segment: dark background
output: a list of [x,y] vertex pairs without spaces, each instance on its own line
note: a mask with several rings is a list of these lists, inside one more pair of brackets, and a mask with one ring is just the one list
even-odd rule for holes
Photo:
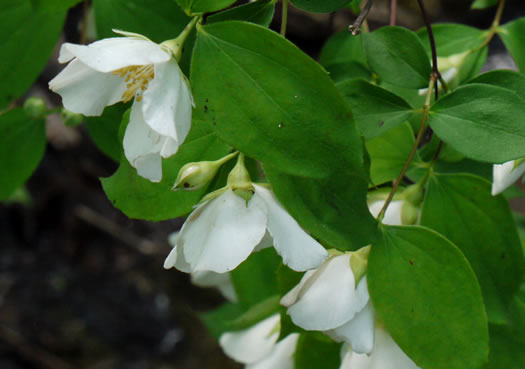
[[[47,123],[48,144],[46,154],[39,167],[27,184],[30,200],[25,204],[14,203],[0,205],[0,369],[66,369],[71,368],[114,369],[183,368],[190,369],[241,368],[224,356],[197,316],[219,305],[223,300],[217,291],[192,286],[186,274],[161,268],[170,249],[167,238],[170,233],[180,228],[183,220],[178,219],[156,223],[130,220],[113,207],[104,195],[98,178],[110,176],[117,169],[117,164],[102,154],[91,141],[84,126],[65,127],[57,116],[50,116]],[[353,22],[354,18],[349,12],[343,11],[333,14],[308,14],[291,7],[287,36],[307,53],[316,58],[325,40],[335,31],[343,29]],[[426,1],[433,21],[451,21],[487,28],[491,24],[494,10],[469,12],[470,0]],[[60,69],[55,56],[28,95],[41,96],[51,106],[60,104],[59,98],[47,91],[47,83]],[[422,22],[416,2],[399,0],[398,24],[413,28],[421,28]],[[64,32],[64,41],[79,42],[78,23],[82,18],[84,5],[80,4],[69,12]],[[375,0],[369,19],[372,28],[387,24],[389,17],[388,1]],[[525,2],[516,0],[507,3],[502,22],[525,15]],[[491,55],[503,53],[503,46],[497,39],[491,46]],[[510,62],[503,54],[490,60],[498,65],[505,66]],[[280,7],[278,3],[273,28],[279,28]]]

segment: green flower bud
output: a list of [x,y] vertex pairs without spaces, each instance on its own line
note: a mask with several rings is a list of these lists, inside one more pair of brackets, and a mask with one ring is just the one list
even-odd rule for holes
[[178,174],[172,190],[180,189],[189,190],[191,191],[200,189],[211,181],[215,176],[220,167],[238,153],[237,152],[228,155],[216,161],[210,161],[192,162],[185,165],[181,168]]
[[418,219],[420,210],[418,206],[413,205],[412,203],[408,201],[404,201],[401,210],[401,220],[403,225],[415,225]]
[[406,187],[402,194],[405,200],[413,205],[417,205],[421,204],[422,201],[424,196],[423,188],[422,188],[421,184],[417,183]]
[[63,110],[62,108],[61,116],[63,121],[66,126],[74,127],[79,125],[83,122],[84,118],[82,114],[74,113],[64,108]]
[[29,97],[24,103],[23,107],[26,114],[32,118],[36,119],[40,119],[45,117],[47,113],[47,107],[45,102],[41,98],[35,97]]

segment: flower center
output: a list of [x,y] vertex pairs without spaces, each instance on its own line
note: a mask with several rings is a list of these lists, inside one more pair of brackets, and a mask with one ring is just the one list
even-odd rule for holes
[[147,88],[149,83],[154,77],[154,66],[150,64],[146,65],[130,66],[118,69],[112,72],[113,74],[118,75],[125,80],[127,89],[122,96],[123,103],[125,103],[131,100],[137,95],[136,101],[142,101],[142,94]]

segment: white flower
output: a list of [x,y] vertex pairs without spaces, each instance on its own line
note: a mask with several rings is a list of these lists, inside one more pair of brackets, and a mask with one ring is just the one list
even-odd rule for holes
[[295,324],[304,329],[322,331],[338,342],[344,341],[350,344],[357,353],[370,353],[373,347],[374,337],[374,313],[368,293],[366,276],[362,276],[356,287],[354,272],[350,265],[351,259],[358,255],[347,253],[339,256],[332,256],[317,269],[309,271],[305,274],[299,284],[281,299],[281,305],[288,307],[287,312]]
[[[401,214],[402,214],[403,201],[399,200],[391,202],[388,207],[385,213],[384,217],[382,221],[384,224],[391,225],[403,225]],[[385,202],[384,200],[378,200],[373,202],[369,205],[369,209],[373,216],[377,217],[383,206]]]
[[[192,283],[200,287],[208,287],[217,288],[226,299],[231,302],[237,302],[238,298],[229,273],[218,273],[210,271],[199,271],[190,273]],[[175,248],[180,232],[173,232],[169,237],[168,242]],[[176,257],[176,253],[170,254],[172,258]],[[169,258],[165,261],[168,262]]]
[[188,217],[181,230],[177,244],[165,261],[164,268],[175,267],[183,272],[210,271],[222,273],[232,270],[247,258],[252,252],[273,245],[285,264],[298,272],[318,267],[328,255],[327,251],[301,228],[280,204],[271,191],[257,184],[253,184],[254,195],[247,201],[236,194],[229,187],[221,195],[199,205]]
[[341,364],[339,369],[420,369],[415,364],[399,347],[388,333],[382,328],[377,326],[375,330],[375,340],[374,347],[370,355],[354,352],[349,345],[343,345],[341,353]]
[[509,187],[521,177],[525,172],[525,162],[521,162],[516,168],[515,165],[515,161],[511,161],[501,164],[497,164],[493,166],[493,174],[492,195],[494,196],[499,194]]
[[246,365],[246,369],[294,369],[293,357],[296,347],[299,334],[295,333],[289,335],[282,340],[277,342],[280,330],[280,314],[275,314],[249,328],[240,331],[224,333],[219,339],[219,344],[227,355],[237,361]]
[[105,39],[87,45],[63,44],[60,51],[59,62],[64,63],[69,62],[68,66],[49,83],[49,88],[61,96],[64,107],[70,111],[88,116],[97,116],[102,114],[104,107],[122,101],[127,102],[134,99],[128,126],[125,132],[123,145],[125,155],[131,165],[137,169],[138,174],[154,182],[160,181],[162,177],[161,157],[166,158],[176,153],[190,129],[193,100],[188,82],[179,67],[170,49],[164,45],[155,43],[140,35],[119,31],[114,31],[125,36]]

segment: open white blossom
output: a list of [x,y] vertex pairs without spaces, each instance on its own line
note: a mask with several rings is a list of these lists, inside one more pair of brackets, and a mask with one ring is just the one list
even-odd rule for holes
[[220,336],[219,341],[220,345],[228,356],[237,361],[246,365],[246,369],[294,369],[293,356],[295,352],[299,334],[295,333],[289,335],[277,343],[280,331],[280,314],[275,314],[252,326],[244,330],[233,332],[227,332]]
[[399,347],[388,333],[382,328],[376,325],[375,332],[375,340],[373,350],[369,355],[356,352],[347,344],[343,345],[341,353],[341,364],[339,369],[420,369],[416,365]]
[[288,307],[287,312],[295,324],[304,329],[321,331],[339,342],[343,341],[351,345],[355,352],[368,353],[372,351],[374,340],[374,312],[370,301],[365,274],[356,285],[355,277],[350,264],[352,257],[360,257],[354,254],[347,253],[342,255],[329,257],[319,268],[306,272],[299,284],[286,294],[281,300],[281,305]]
[[283,263],[297,271],[303,271],[317,267],[327,258],[328,253],[319,243],[306,233],[281,205],[269,189],[253,183],[254,195],[247,201],[229,188],[220,195],[199,205],[188,217],[182,228],[176,245],[164,263],[165,268],[175,267],[184,272],[209,271],[220,273],[231,271],[247,258],[253,252],[272,245],[283,259]]
[[[190,273],[192,283],[200,287],[217,288],[226,299],[231,302],[237,302],[238,298],[229,273],[218,273],[210,271],[199,271]],[[169,242],[173,247],[176,245],[180,232],[174,232],[169,235]]]
[[193,100],[188,82],[179,67],[172,51],[165,45],[155,43],[141,35],[114,30],[124,36],[100,40],[87,45],[79,45],[68,43],[62,45],[59,58],[60,63],[70,63],[49,84],[49,88],[61,96],[64,107],[70,111],[88,116],[96,116],[101,115],[105,107],[121,101],[126,102],[134,100],[123,143],[125,156],[133,167],[137,169],[138,174],[154,182],[160,181],[162,177],[161,157],[166,158],[176,153],[190,130]]
[[525,172],[525,161],[516,166],[515,161],[510,161],[502,164],[495,164],[493,167],[493,174],[492,195],[494,196],[499,194],[509,187],[521,177],[522,177]]

